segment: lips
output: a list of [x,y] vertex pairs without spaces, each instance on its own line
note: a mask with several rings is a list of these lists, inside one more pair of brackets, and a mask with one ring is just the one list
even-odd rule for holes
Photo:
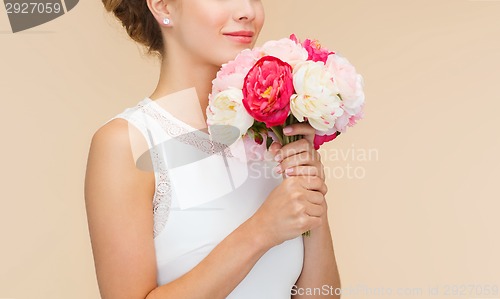
[[234,31],[236,32],[232,32],[224,33],[224,36],[228,37],[231,40],[238,43],[249,44],[253,41],[253,39],[254,33],[251,31]]
[[225,33],[223,34],[229,36],[244,37],[253,37],[254,35],[255,34],[251,31],[238,31],[234,32]]

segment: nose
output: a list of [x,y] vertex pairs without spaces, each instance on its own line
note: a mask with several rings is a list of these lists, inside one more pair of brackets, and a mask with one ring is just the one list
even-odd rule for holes
[[254,4],[257,1],[253,0],[237,0],[235,4],[236,4],[236,6],[234,16],[234,20],[237,21],[249,21],[253,20],[256,16],[256,10]]

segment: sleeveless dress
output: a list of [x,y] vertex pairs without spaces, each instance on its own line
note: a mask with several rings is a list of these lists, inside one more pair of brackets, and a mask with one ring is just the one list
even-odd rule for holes
[[[159,286],[175,280],[196,266],[217,244],[255,213],[269,194],[282,180],[281,175],[275,174],[272,170],[277,163],[273,161],[245,161],[237,158],[231,149],[211,140],[210,135],[194,128],[175,117],[153,100],[146,96],[134,106],[126,109],[109,120],[122,117],[139,130],[147,141],[155,176],[155,192],[153,198],[154,231],[153,232],[156,256],[157,272],[157,282]],[[304,250],[302,235],[272,248],[263,255],[248,274],[230,294],[227,298],[242,299],[278,299],[291,297],[291,290],[302,270]]]

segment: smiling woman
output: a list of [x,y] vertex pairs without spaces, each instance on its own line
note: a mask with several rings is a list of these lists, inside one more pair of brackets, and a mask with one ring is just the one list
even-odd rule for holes
[[[201,122],[206,124],[206,110],[212,83],[221,65],[235,58],[242,50],[253,47],[264,23],[264,10],[260,0],[145,0],[103,0],[104,7],[119,19],[132,39],[144,45],[150,54],[158,55],[161,62],[159,82],[153,93],[104,123],[93,136],[89,154],[85,182],[85,199],[96,272],[101,295],[103,299],[126,298],[136,299],[153,298],[300,298],[300,294],[293,294],[292,289],[325,285],[340,286],[328,222],[325,195],[327,191],[322,170],[323,166],[310,142],[316,133],[311,126],[295,124],[290,135],[305,135],[304,141],[287,144],[286,148],[275,142],[270,148],[270,154],[280,156],[280,161],[237,161],[211,140],[209,134],[200,134],[192,123],[200,123],[196,116],[203,115]],[[274,177],[265,174],[276,165],[295,169],[285,180],[278,173]],[[137,164],[137,158],[145,153],[150,156],[151,171]],[[302,233],[310,230],[313,236],[304,241]]]

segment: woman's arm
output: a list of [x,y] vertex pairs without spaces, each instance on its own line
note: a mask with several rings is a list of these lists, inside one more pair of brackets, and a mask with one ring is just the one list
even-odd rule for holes
[[[324,200],[321,205],[324,207],[325,213],[321,216],[322,222],[321,226],[311,231],[310,236],[303,237],[304,243],[304,265],[300,276],[292,290],[292,298],[296,299],[303,298],[340,298],[341,284],[333,247],[333,243],[327,215],[327,204]],[[313,141],[315,133],[315,129],[308,123],[298,123],[287,126],[293,130],[285,134],[288,135],[304,135],[303,139],[293,142],[282,147],[277,153],[281,156],[280,163],[282,171],[289,169],[293,170],[288,176],[303,176],[307,177],[314,176],[325,180],[324,169],[319,153],[313,147]]]
[[[310,236],[304,238],[304,267],[295,287],[296,293],[298,293],[291,297],[295,299],[306,298],[310,299],[315,298],[340,298],[340,292],[341,284],[333,247],[331,232],[329,227],[328,218],[325,213],[323,217],[323,221],[321,226],[312,230]],[[307,288],[313,290],[317,288],[321,291],[320,295],[311,296],[304,295],[300,295],[302,290],[305,292]]]
[[130,145],[142,142],[141,148],[146,147],[145,141],[140,132],[132,127],[129,135],[127,120],[117,119],[109,122],[97,131],[93,137],[90,149],[85,182],[85,198],[89,228],[99,288],[103,299],[112,299],[225,298],[244,278],[263,254],[269,249],[285,240],[298,236],[304,231],[321,226],[320,216],[325,212],[320,204],[323,199],[322,192],[326,192],[324,182],[319,179],[306,181],[298,178],[286,180],[272,191],[264,203],[254,215],[235,230],[222,241],[193,269],[178,279],[158,287],[154,247],[152,201],[154,190],[154,173],[139,170],[135,165],[133,150]]

